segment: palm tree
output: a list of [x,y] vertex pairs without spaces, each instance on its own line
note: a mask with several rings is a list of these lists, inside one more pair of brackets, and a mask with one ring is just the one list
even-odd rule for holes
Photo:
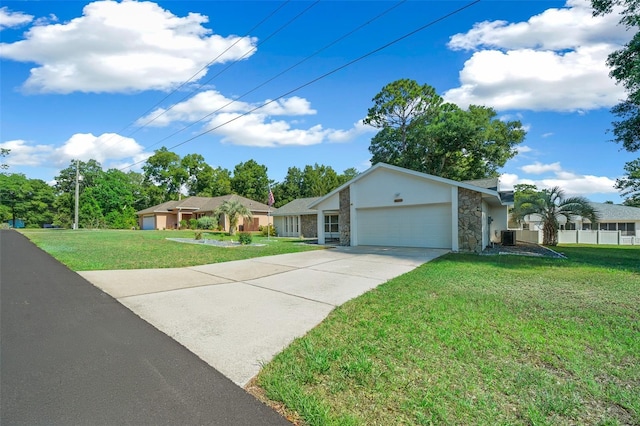
[[558,218],[562,216],[569,221],[572,216],[580,216],[584,219],[588,219],[592,223],[597,223],[599,219],[597,210],[592,206],[586,198],[582,197],[575,197],[565,198],[563,190],[556,186],[556,187],[525,195],[517,200],[512,211],[515,221],[521,221],[526,216],[534,214],[540,216],[543,224],[543,244],[554,246],[558,245],[558,231],[559,227]]
[[245,206],[236,200],[226,200],[217,208],[215,212],[217,215],[222,214],[226,215],[229,219],[229,234],[234,236],[239,219],[240,215],[247,220],[251,220],[253,216],[252,212]]

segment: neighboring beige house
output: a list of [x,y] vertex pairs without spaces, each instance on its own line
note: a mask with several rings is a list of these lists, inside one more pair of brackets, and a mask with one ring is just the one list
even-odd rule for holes
[[[266,226],[269,222],[268,213],[270,209],[268,205],[234,194],[216,197],[190,197],[177,201],[169,201],[137,212],[140,229],[145,230],[154,230],[175,229],[179,228],[181,220],[197,219],[204,216],[213,216],[216,209],[224,202],[228,200],[236,200],[248,208],[253,214],[253,220],[246,224],[243,217],[238,220],[239,230],[252,231],[257,231],[260,226]],[[229,231],[229,221],[225,215],[220,215],[218,223],[224,231]]]
[[513,203],[513,192],[499,192],[497,179],[468,182],[459,182],[382,163],[378,163],[325,196],[314,200],[297,200],[282,207],[274,213],[274,219],[280,236],[291,232],[293,237],[300,234],[306,237],[313,236],[303,228],[311,226],[315,213],[316,233],[320,245],[335,240],[341,245],[363,245],[438,248],[446,248],[456,251],[480,252],[492,242],[500,242],[501,231],[507,230],[508,206]]

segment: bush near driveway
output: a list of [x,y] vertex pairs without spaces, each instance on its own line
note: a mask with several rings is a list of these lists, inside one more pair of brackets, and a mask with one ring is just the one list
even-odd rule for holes
[[570,258],[566,260],[504,256],[448,255],[393,280],[335,309],[323,323],[295,342],[267,364],[256,380],[268,398],[286,407],[291,418],[298,414],[309,425],[481,424],[556,425],[640,424],[640,261],[640,248],[571,247],[560,248]]

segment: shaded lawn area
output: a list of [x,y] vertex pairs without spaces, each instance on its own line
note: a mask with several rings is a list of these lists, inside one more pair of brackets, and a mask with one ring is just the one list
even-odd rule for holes
[[252,391],[284,406],[289,418],[300,417],[303,424],[320,425],[474,424],[489,425],[603,425],[640,424],[640,247],[593,247],[563,246],[556,249],[568,256],[568,260],[507,256],[485,256],[449,254],[393,280],[335,309],[323,323],[292,343],[260,372]]
[[[119,230],[25,230],[20,231],[34,243],[71,269],[77,271],[127,269],[169,268],[191,266],[223,262],[287,253],[319,249],[320,247],[307,244],[298,244],[300,240],[260,237],[255,235],[252,240],[265,246],[248,246],[218,247],[210,245],[188,244],[167,240],[167,238],[194,238],[194,231],[141,231]],[[214,239],[231,239],[225,234],[207,233]],[[233,239],[238,240],[237,234]]]

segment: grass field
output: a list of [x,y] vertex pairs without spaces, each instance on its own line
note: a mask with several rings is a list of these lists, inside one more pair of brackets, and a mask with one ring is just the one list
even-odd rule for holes
[[[137,269],[182,267],[230,261],[272,255],[318,249],[320,247],[307,244],[298,244],[300,240],[254,236],[253,242],[264,246],[247,246],[219,247],[208,245],[185,244],[167,240],[167,238],[194,238],[194,231],[139,231],[117,230],[37,230],[26,229],[20,231],[38,246],[74,271],[122,269]],[[232,238],[222,233],[208,233],[209,238],[228,240]],[[233,239],[237,241],[237,234]]]
[[258,390],[271,404],[283,406],[287,416],[309,425],[397,425],[406,424],[531,425],[640,425],[640,247],[565,246],[556,248],[569,258],[565,260],[506,256],[483,256],[450,254],[391,281],[333,311],[325,321],[302,338],[296,340],[263,369],[256,381]]

